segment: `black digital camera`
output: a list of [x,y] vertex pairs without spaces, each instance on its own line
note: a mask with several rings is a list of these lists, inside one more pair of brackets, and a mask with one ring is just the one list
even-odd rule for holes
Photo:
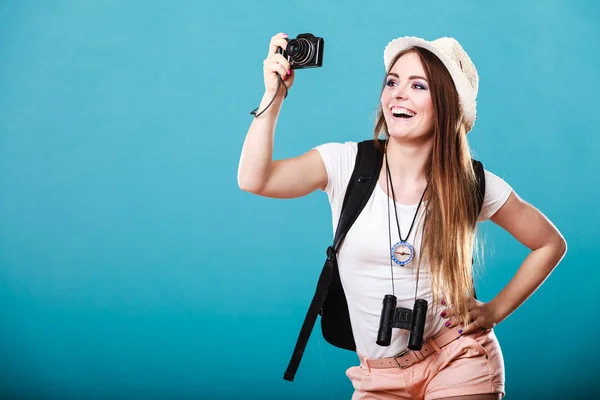
[[383,307],[380,319],[380,325],[376,343],[381,346],[390,346],[392,328],[397,328],[409,330],[410,332],[408,348],[411,350],[420,350],[422,347],[425,323],[428,305],[427,301],[422,299],[416,299],[413,310],[396,306],[397,298],[392,295],[385,295],[383,302]]
[[323,38],[315,36],[309,33],[306,33],[300,34],[294,39],[285,39],[288,41],[286,49],[278,48],[277,53],[282,54],[290,63],[292,69],[297,69],[322,67],[323,59],[324,42]]

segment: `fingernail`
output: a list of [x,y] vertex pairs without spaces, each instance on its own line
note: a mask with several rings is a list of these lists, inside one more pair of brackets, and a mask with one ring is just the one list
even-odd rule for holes
[[446,312],[442,312],[441,315],[443,317],[447,316],[446,315]]
[[288,34],[284,33],[283,35],[284,37],[288,37]]
[[463,330],[461,329],[460,328],[458,332],[459,334],[463,333]]
[[291,75],[291,69],[288,69],[287,74],[290,75]]
[[446,305],[446,304],[445,300],[442,300],[441,303],[442,305]]
[[447,321],[445,324],[445,326],[449,327],[450,325],[450,321]]

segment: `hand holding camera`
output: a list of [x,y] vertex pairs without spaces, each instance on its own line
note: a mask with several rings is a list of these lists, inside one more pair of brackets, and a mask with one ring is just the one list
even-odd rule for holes
[[294,70],[298,69],[322,67],[323,59],[324,39],[309,33],[299,34],[296,38],[288,39],[288,35],[280,33],[272,37],[267,58],[263,61],[264,69],[265,89],[270,94],[275,94],[277,90],[278,76],[283,80],[288,90],[292,87],[295,76]]
[[[280,77],[283,81],[289,91],[294,81],[294,73],[291,69],[291,64],[278,50],[279,48],[287,46],[287,34],[280,33],[272,37],[269,47],[269,51],[267,57],[263,62],[264,79],[266,92],[270,95],[275,95],[277,91]],[[285,94],[285,90],[280,89],[277,95],[283,97]]]
[[264,113],[276,98],[285,98],[294,81],[295,76],[294,69],[322,67],[324,40],[309,33],[301,34],[293,39],[288,39],[288,35],[280,33],[271,38],[269,49],[267,57],[263,62],[263,69],[266,94],[272,96],[272,100],[262,111],[258,112],[258,107],[250,113],[256,117]]

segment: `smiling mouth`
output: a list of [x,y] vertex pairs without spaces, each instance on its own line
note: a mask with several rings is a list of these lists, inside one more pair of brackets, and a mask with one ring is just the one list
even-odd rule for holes
[[415,116],[417,114],[411,110],[407,109],[403,107],[392,107],[390,111],[391,111],[391,115],[395,118],[400,119],[409,119]]

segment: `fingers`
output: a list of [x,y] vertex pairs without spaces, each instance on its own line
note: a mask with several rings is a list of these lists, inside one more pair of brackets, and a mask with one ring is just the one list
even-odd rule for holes
[[452,308],[447,308],[442,311],[441,316],[444,318],[449,318],[454,316],[455,314]]
[[[457,326],[459,323],[459,319],[451,308],[448,308],[441,313],[441,318],[448,320],[445,322],[445,326],[451,328]],[[481,314],[481,310],[478,308],[472,308],[469,313],[469,316],[467,317],[467,321],[473,321],[477,319]]]
[[[485,314],[485,310],[482,307],[485,303],[479,301],[473,298],[468,298],[468,307],[469,313],[464,325],[461,329],[461,333],[468,333],[483,329],[489,329],[490,324],[488,316]],[[449,307],[441,312],[441,317],[446,319],[445,326],[452,329],[461,323],[452,308]],[[446,303],[443,299],[442,305],[446,305]]]
[[477,319],[473,320],[473,321],[462,328],[462,333],[465,334],[470,333],[481,329],[483,328],[479,325],[483,322],[481,322]]
[[449,314],[444,315],[446,316],[442,315],[442,318],[446,319],[445,326],[451,328],[452,328],[456,326],[460,323],[459,319],[453,314],[449,315]]
[[282,55],[278,54],[274,54],[268,58],[263,62],[265,70],[270,71],[277,73],[284,79],[286,79],[287,75],[291,75],[291,71],[290,64]]
[[453,328],[453,327],[457,326],[458,323],[456,319],[454,318],[450,318],[445,322],[445,326],[449,328]]
[[279,54],[274,54],[269,57],[264,61],[267,62],[275,62],[283,66],[286,71],[290,70],[291,65],[290,63],[283,55]]
[[[468,298],[467,305],[468,312],[478,309],[482,303],[472,298]],[[455,315],[451,307],[447,307],[449,308],[443,310],[442,315],[442,317],[451,317]],[[446,300],[442,300],[441,304],[445,306],[446,304]]]
[[265,69],[279,74],[282,78],[285,78],[287,74],[287,71],[284,66],[276,62],[265,62],[264,65]]
[[[484,329],[483,323],[484,323],[482,318],[476,318],[474,319],[470,319],[470,323],[463,326],[460,333],[466,333],[475,331],[479,329]],[[459,323],[456,318],[450,318],[445,322],[445,326],[449,328],[453,328],[459,325]]]
[[269,47],[269,51],[267,57],[269,57],[277,52],[277,48],[280,47],[284,50],[287,46],[287,42],[286,37],[287,39],[288,35],[284,33],[278,33],[278,34],[272,37],[270,43]]
[[445,326],[451,328],[455,326],[456,326],[457,322],[455,318],[454,319],[455,314],[451,308],[448,308],[441,312],[441,317],[447,320],[445,323]]

